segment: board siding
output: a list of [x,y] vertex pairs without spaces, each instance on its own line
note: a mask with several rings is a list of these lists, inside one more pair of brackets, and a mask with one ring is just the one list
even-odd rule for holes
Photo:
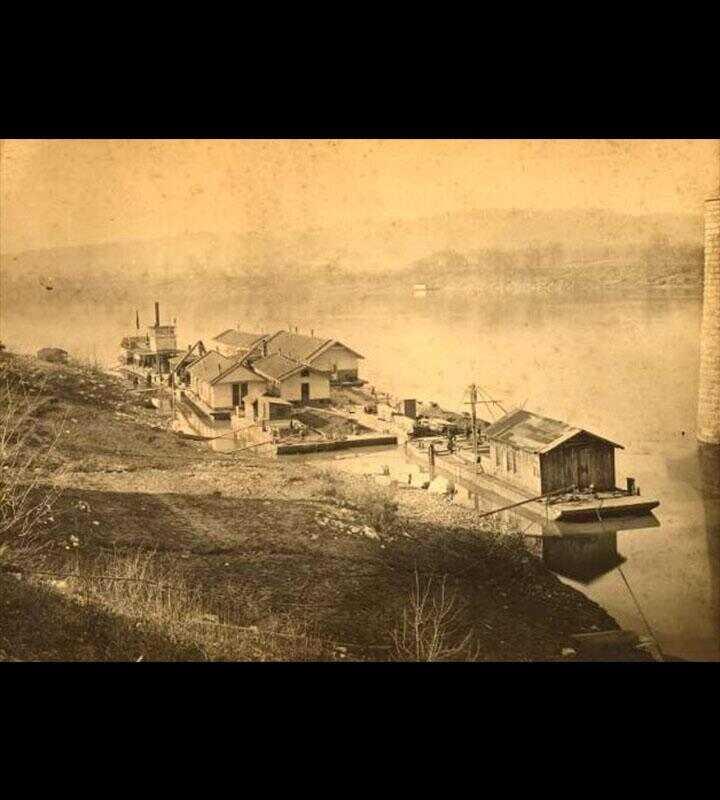
[[573,445],[562,446],[541,456],[542,492],[548,492],[576,485],[587,488],[591,483],[596,490],[611,490],[615,488],[614,449],[611,445],[597,443],[593,444]]

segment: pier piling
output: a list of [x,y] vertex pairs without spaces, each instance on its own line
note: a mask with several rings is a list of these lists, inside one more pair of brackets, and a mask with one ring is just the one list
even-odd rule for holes
[[711,444],[720,444],[720,197],[705,201],[704,226],[704,276],[703,305],[700,350],[700,363],[697,437],[700,442]]

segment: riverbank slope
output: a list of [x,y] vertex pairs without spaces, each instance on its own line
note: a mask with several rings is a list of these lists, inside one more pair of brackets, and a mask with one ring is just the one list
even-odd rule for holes
[[[54,365],[6,353],[0,354],[1,415],[6,424],[3,455],[4,520],[10,519],[7,502],[22,484],[35,506],[52,499],[23,538],[18,525],[6,527],[0,543],[0,659],[43,660],[566,660],[574,633],[618,628],[603,609],[560,581],[524,548],[521,537],[487,522],[474,523],[470,514],[424,494],[397,491],[312,464],[263,459],[247,452],[220,454],[174,436],[117,378],[83,365]],[[629,647],[620,657],[636,660],[646,657]]]

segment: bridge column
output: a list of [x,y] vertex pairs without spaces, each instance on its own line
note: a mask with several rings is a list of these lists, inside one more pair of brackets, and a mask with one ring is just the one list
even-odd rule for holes
[[697,438],[702,442],[712,444],[720,444],[720,197],[705,201],[704,228],[704,283],[700,359],[700,372]]

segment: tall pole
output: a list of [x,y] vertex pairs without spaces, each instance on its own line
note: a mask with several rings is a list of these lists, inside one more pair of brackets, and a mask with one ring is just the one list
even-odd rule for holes
[[477,419],[476,418],[477,388],[474,383],[469,387],[470,395],[471,414],[472,424],[473,450],[474,450],[475,463],[477,463],[478,455]]

